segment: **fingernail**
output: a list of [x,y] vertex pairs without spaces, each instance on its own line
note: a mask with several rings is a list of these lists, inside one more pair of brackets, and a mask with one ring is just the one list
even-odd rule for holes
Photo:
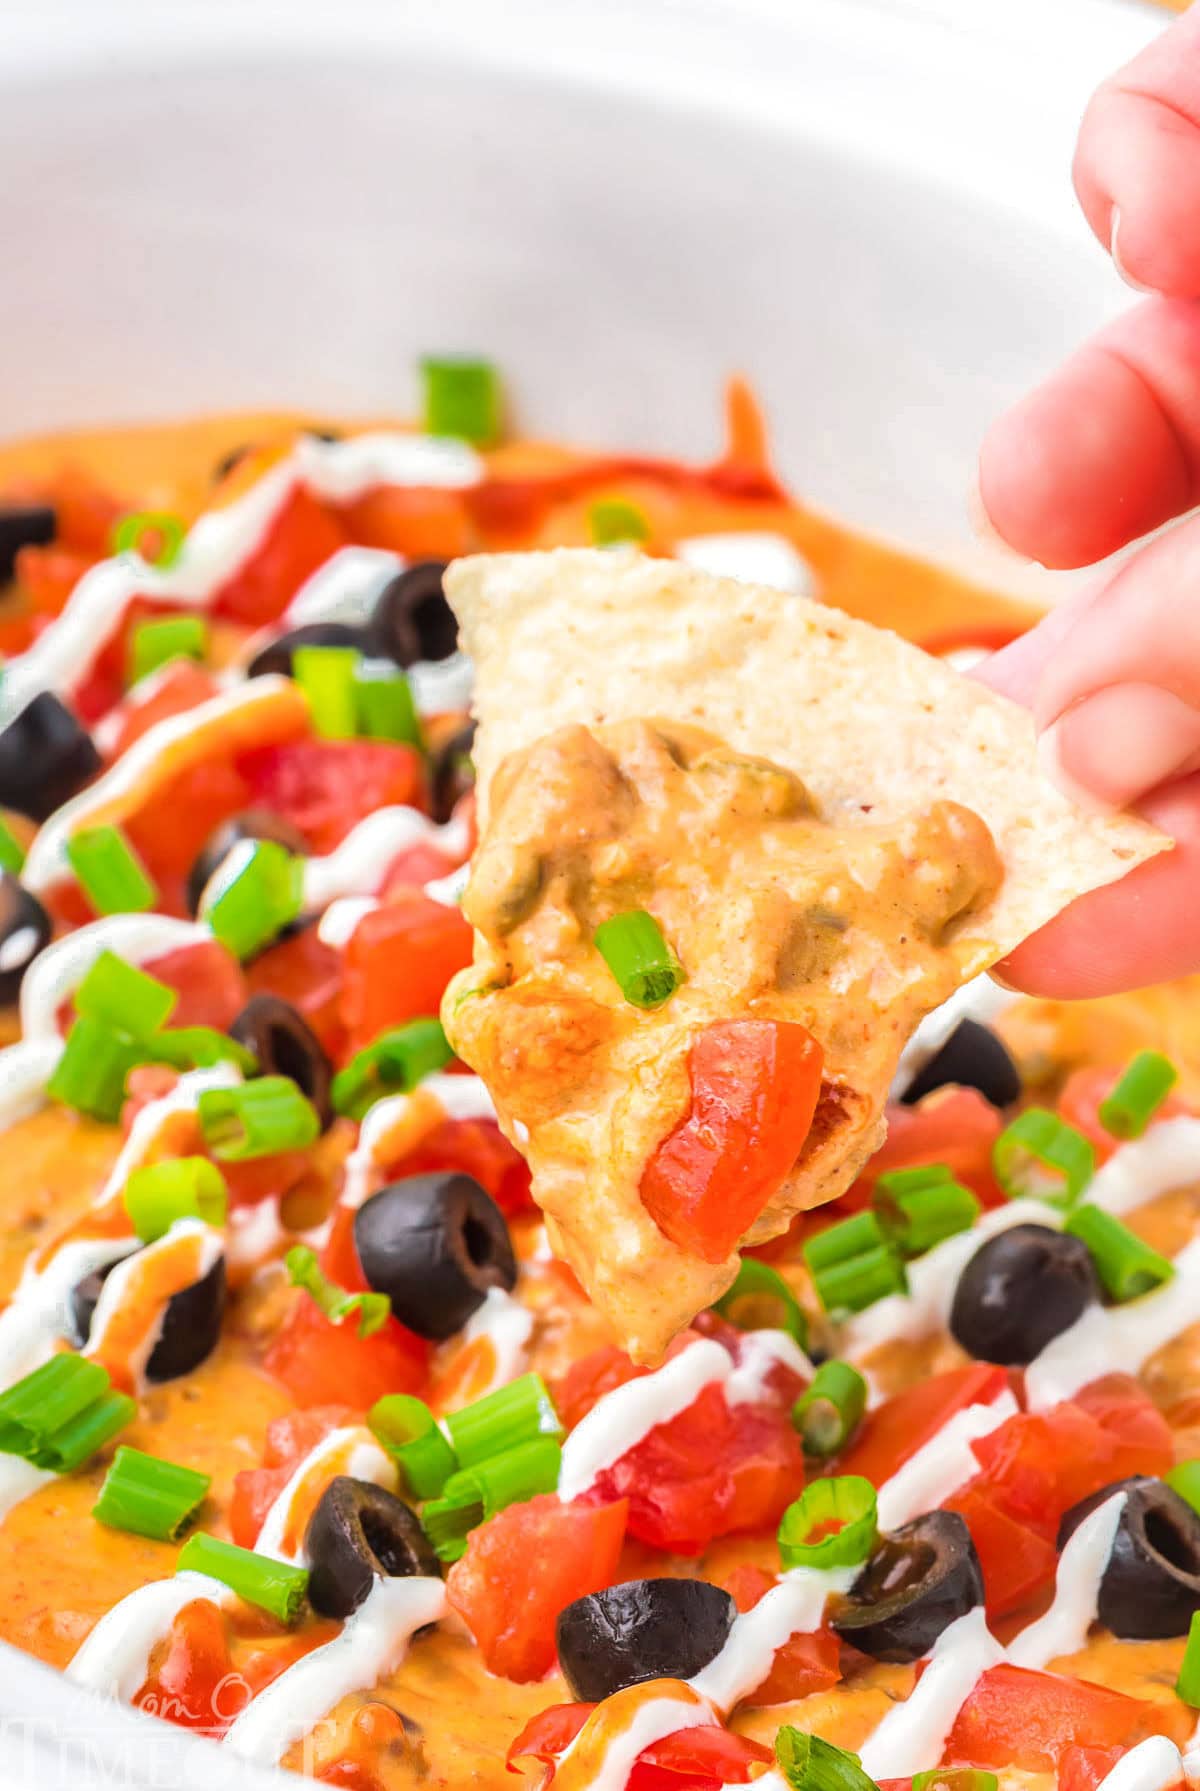
[[1047,776],[1082,806],[1098,813],[1124,807],[1190,765],[1200,749],[1200,711],[1162,687],[1140,683],[1109,686],[1075,703],[1039,736],[1038,758]]
[[1132,276],[1122,261],[1119,240],[1120,224],[1121,220],[1119,208],[1114,205],[1111,216],[1110,257],[1119,276],[1129,287],[1140,294],[1150,294],[1153,290],[1140,282]]

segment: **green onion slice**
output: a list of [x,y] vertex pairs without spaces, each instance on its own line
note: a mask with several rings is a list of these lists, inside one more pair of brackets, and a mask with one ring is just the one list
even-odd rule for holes
[[1165,1482],[1196,1511],[1200,1514],[1200,1459],[1193,1458],[1177,1464],[1164,1475]]
[[445,1427],[461,1468],[470,1469],[543,1436],[561,1440],[564,1428],[541,1375],[529,1372],[445,1417]]
[[143,912],[154,907],[157,900],[156,887],[123,834],[117,827],[108,824],[80,830],[70,835],[65,846],[66,856],[76,877],[92,905],[101,916],[121,912]]
[[454,1053],[436,1016],[411,1020],[402,1027],[387,1030],[354,1056],[334,1077],[331,1090],[332,1104],[337,1112],[359,1121],[375,1101],[389,1094],[411,1091],[418,1083],[453,1060]]
[[[141,511],[121,517],[114,526],[111,537],[112,553],[135,552],[148,564],[165,571],[178,562],[187,532],[180,518],[172,513],[155,511]],[[152,546],[145,541],[147,536],[158,537]]]
[[208,921],[214,935],[240,959],[249,958],[269,943],[302,912],[304,861],[273,840],[262,840],[236,845],[215,877],[216,891],[211,897],[207,888],[201,904],[201,916]]
[[777,1533],[781,1559],[785,1570],[801,1566],[822,1568],[849,1567],[865,1562],[876,1540],[876,1491],[869,1479],[852,1475],[815,1479],[785,1511]]
[[808,1335],[807,1318],[794,1293],[782,1276],[768,1264],[747,1256],[742,1261],[733,1284],[715,1304],[714,1310],[742,1330],[776,1329],[786,1331],[803,1350],[807,1347]]
[[456,437],[481,446],[495,442],[500,435],[502,415],[502,389],[497,369],[487,360],[465,356],[425,356],[419,362],[423,390],[422,427],[429,435]]
[[129,654],[129,683],[134,684],[173,660],[183,658],[203,662],[208,652],[209,634],[207,622],[199,615],[181,615],[142,622],[135,627],[131,636]]
[[1113,1136],[1126,1141],[1141,1137],[1178,1080],[1179,1073],[1175,1065],[1161,1053],[1145,1050],[1136,1055],[1107,1097],[1101,1102],[1098,1110],[1101,1123]]
[[178,995],[175,990],[106,949],[94,961],[76,991],[74,1001],[77,1014],[140,1039],[157,1032],[177,1005]]
[[684,980],[684,972],[667,943],[654,917],[644,910],[633,910],[612,917],[599,925],[594,932],[594,942],[627,1001],[640,1008],[653,1009],[666,1002]]
[[359,1337],[367,1337],[381,1329],[390,1314],[390,1303],[386,1295],[376,1292],[349,1292],[329,1280],[320,1269],[315,1253],[309,1246],[295,1245],[286,1253],[285,1262],[292,1283],[305,1289],[328,1319],[337,1326],[350,1317],[357,1317]]
[[145,1041],[145,1054],[154,1061],[167,1063],[185,1070],[200,1067],[212,1067],[222,1063],[232,1063],[245,1075],[255,1074],[259,1066],[254,1054],[233,1038],[213,1027],[200,1025],[160,1030]]
[[383,1396],[367,1413],[367,1424],[385,1451],[397,1462],[410,1495],[417,1500],[436,1499],[441,1495],[447,1481],[460,1467],[454,1452],[427,1405],[415,1396],[396,1394]]
[[423,737],[418,713],[408,677],[389,660],[359,660],[354,670],[353,693],[358,733],[367,737],[409,744],[419,749],[423,746]]
[[875,1212],[863,1211],[847,1219],[828,1226],[805,1241],[801,1252],[811,1273],[854,1258],[886,1244],[888,1240]]
[[202,1134],[213,1155],[220,1161],[244,1161],[308,1147],[320,1134],[320,1121],[316,1110],[294,1081],[284,1076],[262,1077],[240,1086],[204,1090],[198,1098],[197,1109]]
[[314,729],[319,736],[332,739],[351,739],[357,733],[357,714],[354,683],[354,676],[359,657],[357,649],[350,647],[324,646],[297,647],[292,656],[292,676],[307,696]]
[[824,1309],[828,1312],[857,1312],[893,1293],[903,1293],[907,1286],[903,1263],[886,1236],[875,1213],[865,1211],[824,1230],[806,1241],[801,1251]]
[[873,1203],[883,1229],[905,1257],[915,1257],[924,1253],[946,1238],[973,1226],[982,1208],[972,1191],[956,1181],[947,1166],[938,1164],[884,1173],[877,1178],[873,1192]]
[[309,1575],[307,1569],[284,1563],[242,1548],[204,1532],[196,1532],[184,1544],[176,1564],[176,1572],[192,1571],[212,1577],[228,1587],[244,1600],[265,1610],[282,1623],[291,1624],[300,1614],[306,1595]]
[[992,1163],[998,1181],[1009,1198],[1031,1197],[1066,1205],[1073,1205],[1094,1175],[1094,1148],[1086,1137],[1046,1108],[1032,1107],[1021,1113],[998,1137],[993,1148]]
[[1180,1699],[1191,1707],[1200,1709],[1200,1610],[1192,1614],[1187,1642],[1175,1689]]
[[111,1390],[47,1440],[37,1464],[61,1473],[69,1473],[86,1463],[137,1416],[137,1403],[132,1397]]
[[211,1487],[211,1475],[150,1455],[127,1445],[118,1447],[91,1514],[108,1527],[156,1539],[175,1541],[193,1518]]
[[0,1395],[0,1452],[19,1455],[39,1467],[61,1473],[69,1472],[90,1458],[136,1415],[136,1401],[111,1390],[108,1374],[101,1364],[75,1355],[57,1355]]
[[587,520],[593,545],[602,546],[641,542],[648,539],[651,533],[648,521],[643,511],[635,505],[623,499],[597,499],[588,507]]
[[785,1724],[777,1733],[775,1744],[776,1758],[781,1774],[793,1791],[876,1791],[875,1783],[863,1769],[857,1755],[841,1749],[813,1734]]
[[47,1085],[47,1093],[52,1099],[100,1121],[112,1123],[119,1118],[125,1095],[125,1084],[129,1071],[149,1055],[137,1040],[86,1018],[79,1018],[72,1025],[61,1056]]
[[1090,1251],[1102,1285],[1113,1300],[1121,1302],[1136,1298],[1169,1281],[1175,1273],[1173,1264],[1147,1244],[1113,1215],[1091,1203],[1086,1202],[1074,1207],[1063,1229],[1082,1240]]
[[844,1447],[860,1423],[866,1409],[867,1387],[864,1377],[850,1363],[832,1358],[819,1366],[811,1384],[795,1403],[792,1410],[792,1421],[801,1438],[805,1453],[820,1458],[835,1455]]
[[507,1506],[556,1490],[561,1466],[561,1447],[554,1438],[543,1436],[449,1476],[441,1498],[422,1507],[422,1524],[440,1559],[448,1563],[461,1558],[469,1531]]
[[964,1767],[928,1769],[913,1776],[912,1791],[933,1791],[933,1787],[944,1787],[946,1791],[998,1791],[998,1775],[984,1769]]
[[132,1172],[124,1188],[123,1201],[134,1229],[142,1242],[151,1243],[164,1236],[179,1219],[198,1218],[208,1225],[219,1228],[226,1223],[228,1192],[224,1178],[214,1164],[204,1157],[192,1156],[153,1163]]
[[6,871],[15,876],[19,875],[25,864],[26,852],[9,826],[0,819],[0,870]]

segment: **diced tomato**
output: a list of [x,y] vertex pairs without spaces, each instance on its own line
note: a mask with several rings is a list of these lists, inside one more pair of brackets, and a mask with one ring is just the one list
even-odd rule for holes
[[[1098,1165],[1106,1161],[1121,1144],[1101,1123],[1098,1109],[1123,1075],[1123,1069],[1092,1066],[1073,1071],[1067,1079],[1059,1096],[1058,1110],[1061,1117],[1085,1135],[1093,1144]],[[1192,1111],[1188,1103],[1175,1094],[1170,1094],[1157,1111],[1156,1118],[1175,1117]]]
[[14,657],[26,651],[48,624],[49,619],[35,614],[17,614],[0,617],[0,654],[5,658]]
[[1006,1370],[987,1364],[973,1364],[931,1377],[885,1401],[864,1420],[851,1447],[840,1459],[838,1473],[863,1475],[879,1487],[938,1432],[950,1417],[968,1405],[991,1403],[1009,1385]]
[[596,1707],[594,1703],[580,1701],[549,1706],[530,1719],[511,1744],[505,1761],[511,1771],[522,1760],[535,1760],[549,1764],[554,1762],[576,1738],[588,1718]]
[[177,991],[179,999],[168,1021],[169,1027],[208,1026],[226,1031],[248,999],[247,983],[237,959],[216,939],[178,948],[146,961],[144,968],[148,973]]
[[993,1619],[1023,1608],[1052,1583],[1058,1561],[1053,1537],[1011,1517],[986,1495],[977,1480],[945,1501],[945,1508],[959,1513],[968,1525],[983,1571],[988,1616]]
[[156,1670],[148,1678],[132,1700],[135,1706],[186,1728],[221,1731],[245,1703],[245,1694],[231,1678],[232,1665],[225,1619],[219,1608],[207,1600],[199,1599],[187,1605],[174,1618],[167,1639],[166,1650]]
[[358,543],[393,550],[412,560],[427,558],[452,559],[472,550],[472,538],[461,494],[450,490],[383,486],[370,491],[340,511],[349,538]]
[[494,1121],[483,1119],[458,1120],[448,1119],[423,1136],[417,1149],[388,1169],[391,1179],[439,1170],[457,1170],[472,1176],[488,1191],[507,1218],[534,1210],[528,1164],[505,1138]]
[[329,853],[362,819],[388,805],[415,806],[422,800],[423,774],[420,755],[410,746],[386,740],[299,740],[256,748],[239,755],[235,765],[248,784],[252,804],[269,808],[299,828],[313,853]]
[[[815,1632],[794,1635],[778,1650],[768,1677],[742,1701],[761,1706],[798,1700],[829,1688],[841,1679],[839,1639],[826,1627]],[[776,1576],[750,1563],[739,1563],[726,1578],[724,1584],[740,1613],[749,1610],[777,1583]]]
[[1191,1727],[1187,1710],[1179,1703],[1169,1706],[1135,1698],[1085,1681],[1023,1669],[1004,1663],[983,1672],[959,1712],[949,1736],[944,1758],[984,1767],[1052,1772],[1068,1748],[1083,1745],[1095,1748],[1128,1747],[1156,1733],[1182,1742]]
[[77,583],[96,562],[97,556],[52,543],[44,546],[32,545],[20,548],[15,557],[14,571],[17,584],[26,595],[33,609],[45,618],[56,617],[61,613]]
[[280,1199],[305,1178],[310,1169],[310,1158],[307,1150],[292,1150],[237,1162],[221,1162],[217,1164],[226,1182],[231,1208],[261,1205],[264,1201]]
[[444,878],[455,868],[457,861],[427,841],[420,841],[403,850],[389,865],[382,882],[380,892],[383,900],[388,901],[394,896],[423,886],[428,882]]
[[923,639],[918,643],[929,653],[939,657],[948,653],[966,648],[976,648],[988,653],[1000,650],[1024,633],[1030,624],[1015,619],[1007,620],[967,622],[941,630]]
[[[749,1782],[751,1765],[768,1762],[772,1756],[766,1747],[715,1724],[678,1731],[649,1746],[641,1753],[627,1781],[626,1791],[699,1791],[703,1787]],[[511,1771],[521,1762],[534,1759],[552,1767],[577,1737],[597,1705],[581,1702],[550,1706],[529,1721],[510,1747],[506,1760]]]
[[1171,1429],[1162,1413],[1135,1378],[1126,1374],[1110,1374],[1084,1387],[1074,1397],[1074,1402],[1100,1424],[1115,1451],[1112,1463],[1112,1480],[1140,1474],[1156,1477],[1165,1474],[1174,1463],[1175,1453]]
[[292,1003],[312,1028],[327,1053],[336,1063],[345,1055],[345,1031],[340,1010],[343,975],[343,954],[319,940],[316,926],[305,926],[260,953],[244,967],[250,993],[271,992]]
[[332,1407],[287,1413],[271,1421],[267,1428],[261,1468],[241,1470],[235,1475],[229,1510],[229,1521],[232,1538],[240,1547],[253,1548],[267,1513],[300,1462],[340,1423],[346,1407]]
[[219,614],[256,627],[279,618],[303,582],[343,546],[349,538],[337,516],[298,485],[283,503],[263,539],[249,559],[220,590],[215,608]]
[[170,1066],[157,1064],[140,1064],[130,1071],[126,1083],[126,1096],[121,1109],[121,1124],[127,1134],[137,1115],[152,1103],[167,1096],[177,1084],[180,1072]]
[[554,1386],[554,1396],[556,1407],[567,1430],[572,1430],[605,1394],[649,1371],[636,1366],[626,1352],[616,1345],[604,1345],[573,1362],[563,1377]]
[[55,474],[52,496],[56,519],[56,540],[58,544],[94,558],[107,557],[112,551],[112,535],[115,524],[128,509],[80,465],[67,465]]
[[366,1410],[379,1398],[391,1392],[418,1393],[424,1384],[430,1347],[390,1317],[381,1330],[363,1339],[352,1320],[334,1326],[306,1293],[302,1295],[265,1353],[263,1367],[286,1386],[301,1407],[348,1403],[358,1410]]
[[158,722],[191,709],[219,694],[220,686],[210,673],[190,660],[180,660],[166,668],[161,681],[150,697],[140,701],[134,701],[123,720],[113,751],[113,757],[120,757],[133,743]]
[[1096,1791],[1102,1781],[1128,1750],[1121,1746],[1103,1747],[1072,1745],[1063,1750],[1058,1760],[1058,1791]]
[[803,1455],[786,1406],[751,1403],[727,1404],[722,1387],[710,1384],[687,1409],[649,1433],[596,1480],[597,1497],[629,1499],[629,1532],[641,1541],[670,1553],[697,1554],[715,1537],[773,1525],[804,1484]]
[[986,1209],[1002,1205],[1005,1197],[994,1177],[991,1165],[992,1148],[1003,1126],[1002,1116],[975,1089],[952,1087],[936,1090],[914,1106],[891,1104],[887,1110],[888,1133],[884,1145],[877,1151],[846,1195],[833,1204],[840,1210],[856,1210],[869,1205],[875,1182],[882,1173],[926,1163],[946,1163],[957,1180],[973,1190]]
[[345,950],[342,1013],[352,1050],[363,1048],[387,1028],[421,1016],[438,1014],[443,992],[452,975],[472,961],[472,932],[460,910],[442,905],[421,894],[412,893],[365,915],[354,931]]
[[809,1134],[821,1086],[822,1049],[805,1027],[787,1022],[746,1020],[711,1024],[696,1035],[688,1055],[692,1103],[688,1114],[657,1148],[642,1174],[641,1200],[661,1230],[681,1248],[715,1263],[725,1259],[771,1198],[794,1165]]
[[603,1504],[564,1503],[551,1493],[505,1509],[471,1532],[465,1556],[451,1568],[447,1582],[447,1596],[473,1633],[489,1671],[523,1682],[543,1676],[555,1659],[555,1625],[559,1611],[576,1598],[610,1585],[616,1576],[628,1513],[625,1501]]
[[158,886],[157,909],[179,915],[186,914],[185,890],[187,877],[200,851],[215,829],[240,809],[249,806],[248,786],[237,770],[223,757],[216,753],[188,769],[180,770],[152,790],[123,824],[127,836]]

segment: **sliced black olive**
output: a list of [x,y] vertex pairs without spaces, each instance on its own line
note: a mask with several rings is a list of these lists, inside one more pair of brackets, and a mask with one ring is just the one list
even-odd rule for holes
[[474,770],[471,757],[475,735],[475,724],[473,720],[454,733],[432,756],[430,764],[431,802],[433,819],[441,824],[449,819],[458,801],[474,787]]
[[343,647],[362,648],[363,630],[351,624],[334,621],[319,621],[300,625],[278,636],[259,651],[246,668],[247,677],[252,678],[268,674],[293,675],[293,654],[300,647]]
[[302,1016],[291,1003],[273,993],[261,992],[252,996],[229,1027],[230,1035],[254,1054],[264,1075],[283,1075],[296,1082],[315,1107],[325,1128],[331,1123],[333,1116],[331,1097],[332,1066],[319,1040]]
[[414,1512],[401,1499],[371,1483],[344,1474],[331,1480],[308,1522],[304,1544],[310,1567],[308,1594],[313,1609],[328,1617],[345,1618],[364,1601],[377,1577],[440,1576],[439,1561]]
[[940,1048],[919,1070],[901,1098],[905,1104],[913,1104],[940,1087],[954,1085],[974,1088],[995,1107],[1004,1108],[1016,1101],[1021,1091],[1020,1077],[1014,1062],[1001,1040],[986,1026],[972,1019],[963,1019]]
[[87,731],[67,707],[51,692],[39,692],[0,733],[0,805],[42,822],[74,795],[101,768],[101,759]]
[[[162,1382],[187,1374],[208,1358],[219,1340],[225,1304],[226,1284],[225,1260],[222,1255],[204,1277],[172,1296],[164,1309],[159,1336],[145,1364],[144,1373],[148,1382]],[[96,1305],[105,1281],[115,1266],[115,1262],[83,1278],[72,1290],[69,1303],[74,1343],[82,1349],[88,1342]]]
[[466,1174],[442,1172],[417,1175],[393,1182],[370,1197],[355,1213],[354,1239],[362,1270],[371,1287],[388,1295],[394,1315],[408,1328],[429,1339],[444,1340],[460,1330],[494,1286],[510,1291],[517,1280],[517,1266],[504,1216],[482,1186]]
[[16,999],[26,970],[33,959],[50,942],[52,927],[48,914],[36,897],[24,887],[16,876],[7,871],[0,871],[0,1003],[10,1003]]
[[655,1578],[627,1582],[578,1598],[564,1608],[557,1618],[556,1639],[560,1667],[575,1698],[596,1703],[627,1687],[661,1677],[689,1680],[722,1652],[737,1609],[729,1593],[704,1580],[682,1578]]
[[54,540],[57,532],[57,521],[54,509],[46,505],[0,504],[0,584],[6,583],[14,577],[16,555],[23,546],[44,545]]
[[238,844],[246,839],[275,841],[291,852],[300,855],[308,854],[306,839],[293,824],[267,808],[251,808],[233,816],[216,829],[205,843],[193,864],[186,883],[185,896],[189,912],[197,915],[203,890],[230,851]]
[[963,1349],[978,1359],[1002,1365],[1027,1365],[1057,1336],[1070,1327],[1101,1292],[1091,1254],[1081,1239],[1037,1224],[1021,1224],[1004,1231],[983,1244],[966,1265],[957,1285],[948,1326]]
[[882,1539],[857,1577],[832,1623],[837,1634],[862,1652],[882,1661],[911,1663],[926,1654],[948,1626],[984,1600],[983,1581],[979,1560],[967,1525],[958,1513],[938,1510],[916,1519]]
[[1096,1612],[1101,1623],[1121,1639],[1162,1639],[1187,1634],[1193,1613],[1200,1609],[1200,1516],[1179,1494],[1158,1479],[1140,1476],[1113,1483],[1070,1508],[1061,1521],[1057,1540],[1060,1551],[1085,1517],[1115,1494],[1124,1491],[1127,1495],[1099,1592]]
[[369,655],[390,660],[404,668],[419,661],[440,661],[451,656],[457,648],[457,622],[443,592],[443,576],[448,562],[427,559],[409,566],[390,581],[379,595],[366,629],[366,650]]

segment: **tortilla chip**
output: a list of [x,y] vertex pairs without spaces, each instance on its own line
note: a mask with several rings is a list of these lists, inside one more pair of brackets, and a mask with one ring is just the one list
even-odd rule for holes
[[[726,580],[628,550],[480,556],[453,564],[444,583],[475,671],[475,760],[481,828],[486,824],[490,783],[502,760],[566,726],[596,727],[643,720],[703,728],[739,753],[769,760],[797,774],[825,820],[839,827],[900,823],[944,800],[964,805],[985,820],[1006,869],[998,890],[954,931],[947,987],[986,968],[1079,895],[1114,880],[1171,842],[1136,817],[1086,814],[1040,774],[1030,714],[896,636],[797,595]],[[718,1265],[699,1260],[667,1240],[641,1205],[637,1187],[649,1153],[687,1106],[680,1054],[698,988],[688,984],[667,1009],[678,1037],[645,1040],[645,1057],[626,1056],[606,1113],[578,1112],[532,1138],[498,1098],[501,1122],[527,1152],[553,1246],[567,1258],[636,1358],[653,1360],[680,1326],[721,1293],[737,1273],[737,1253]],[[905,1011],[902,1024],[882,1013],[862,1051],[861,1072],[827,1079],[809,1140],[791,1173],[742,1242],[753,1243],[780,1232],[796,1212],[842,1193],[882,1139],[887,1088],[913,1017]],[[464,1009],[452,983],[444,1018],[468,1058],[484,1004]]]

